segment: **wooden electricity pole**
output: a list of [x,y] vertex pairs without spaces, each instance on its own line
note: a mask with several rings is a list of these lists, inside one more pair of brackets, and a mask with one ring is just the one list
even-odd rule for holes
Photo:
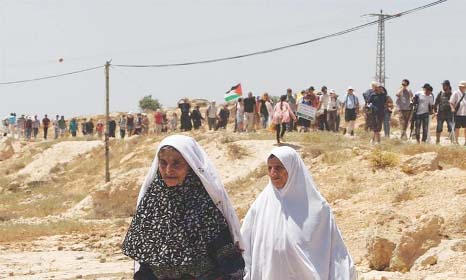
[[109,160],[109,74],[110,62],[112,61],[107,61],[105,65],[105,69],[106,95],[106,119],[105,140],[105,182],[110,182]]

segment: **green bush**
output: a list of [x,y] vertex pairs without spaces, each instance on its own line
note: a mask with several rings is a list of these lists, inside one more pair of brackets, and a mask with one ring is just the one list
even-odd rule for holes
[[139,107],[143,110],[150,110],[154,111],[158,109],[162,109],[162,104],[157,100],[159,99],[153,99],[151,94],[146,96],[144,96],[139,102]]

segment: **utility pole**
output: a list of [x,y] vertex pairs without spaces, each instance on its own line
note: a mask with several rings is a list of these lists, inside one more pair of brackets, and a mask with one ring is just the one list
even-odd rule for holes
[[394,15],[385,14],[384,15],[382,9],[379,14],[368,14],[364,16],[371,16],[378,17],[378,25],[377,44],[376,65],[376,69],[375,80],[381,84],[381,85],[385,86],[386,75],[385,74],[385,22],[386,18],[394,17]]
[[106,120],[105,139],[105,182],[110,182],[109,160],[109,72],[111,60],[106,62],[105,67],[106,97]]

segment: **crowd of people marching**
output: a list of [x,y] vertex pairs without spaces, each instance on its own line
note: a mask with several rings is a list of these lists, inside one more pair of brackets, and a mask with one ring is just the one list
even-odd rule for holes
[[[292,89],[287,89],[286,94],[275,98],[266,93],[256,97],[250,91],[246,97],[240,97],[236,101],[218,106],[215,101],[211,101],[202,113],[199,105],[192,104],[187,97],[178,102],[178,109],[170,113],[157,109],[153,114],[152,123],[147,113],[136,113],[120,114],[118,118],[110,118],[107,129],[102,119],[98,120],[72,118],[66,121],[64,116],[55,115],[55,119],[49,119],[46,114],[41,120],[38,116],[18,116],[14,113],[2,119],[1,126],[4,136],[8,135],[15,138],[28,140],[37,139],[41,130],[41,137],[48,140],[49,128],[53,131],[54,139],[68,135],[75,137],[80,133],[84,136],[96,136],[100,138],[106,133],[111,137],[115,137],[118,129],[120,138],[135,135],[146,135],[152,131],[156,134],[168,132],[197,130],[206,125],[209,130],[225,129],[230,120],[234,120],[234,132],[253,132],[263,129],[275,130],[277,143],[282,141],[286,131],[308,132],[322,130],[336,132],[354,136],[355,121],[361,114],[364,118],[364,130],[373,132],[372,143],[380,143],[382,129],[385,137],[390,137],[392,115],[396,113],[398,117],[402,140],[414,138],[419,142],[429,142],[430,126],[436,117],[436,143],[440,143],[440,139],[445,122],[452,142],[458,144],[459,129],[463,127],[466,139],[466,81],[460,82],[455,92],[448,80],[442,81],[442,90],[434,97],[432,85],[425,83],[421,91],[413,93],[409,86],[409,80],[404,79],[392,99],[383,85],[376,82],[371,82],[371,88],[358,97],[351,85],[341,97],[333,90],[329,90],[323,85],[319,92],[312,86],[298,93],[293,93]],[[311,118],[298,114],[299,103],[309,106],[315,110],[315,115]]]

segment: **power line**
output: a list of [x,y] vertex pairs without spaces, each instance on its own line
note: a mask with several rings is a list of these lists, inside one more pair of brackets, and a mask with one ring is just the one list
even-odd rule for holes
[[[380,23],[379,19],[371,22],[353,27],[345,30],[330,34],[305,41],[287,45],[270,49],[253,52],[240,55],[219,58],[195,61],[188,62],[174,63],[164,64],[142,65],[120,64],[113,64],[113,66],[118,67],[147,68],[154,67],[152,68],[172,67],[193,65],[200,64],[205,64],[238,59],[252,56],[265,54],[280,51],[286,49],[308,44],[334,37],[342,36],[342,35],[353,32]],[[448,0],[440,0],[434,2],[393,15],[391,15],[384,17],[383,21],[389,20],[413,13],[421,10],[435,6],[447,1]]]
[[65,73],[54,75],[40,77],[36,78],[21,80],[12,81],[4,82],[0,82],[0,85],[4,85],[15,84],[25,83],[43,80],[56,78],[65,76],[72,75],[84,72],[90,71],[104,67],[104,65],[100,65],[102,66],[97,66],[89,68],[83,69]]

